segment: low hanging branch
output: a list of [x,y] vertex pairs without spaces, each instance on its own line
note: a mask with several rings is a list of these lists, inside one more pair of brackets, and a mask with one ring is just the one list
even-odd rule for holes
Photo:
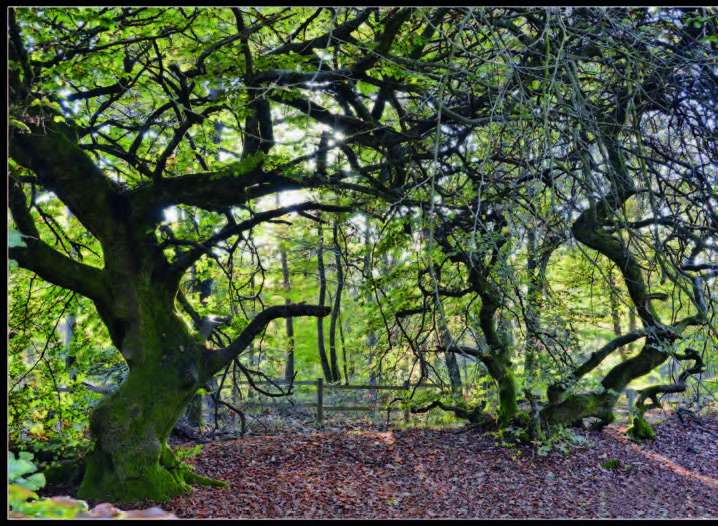
[[[706,368],[702,358],[698,352],[692,348],[688,348],[683,354],[674,354],[676,360],[683,361],[694,360],[693,366],[684,369],[680,375],[677,381],[671,384],[663,384],[649,387],[638,391],[638,395],[635,406],[642,418],[646,411],[662,407],[659,399],[659,395],[664,394],[676,393],[685,391],[687,387],[686,382],[690,376],[700,373]],[[646,400],[651,400],[651,404],[646,404]]]
[[[633,425],[628,429],[628,433],[634,440],[653,439],[655,436],[655,432],[650,425],[644,418],[645,413],[650,410],[662,408],[659,395],[664,394],[677,393],[685,391],[687,387],[686,382],[689,376],[702,372],[705,367],[701,356],[696,350],[689,348],[682,354],[674,354],[675,359],[681,361],[694,360],[693,366],[684,369],[677,381],[671,384],[663,384],[649,387],[638,391],[638,397],[635,404],[637,414],[633,417]],[[646,400],[650,400],[651,404],[646,404]]]
[[[216,244],[233,236],[252,229],[260,224],[293,212],[299,213],[309,210],[318,210],[330,212],[343,212],[352,211],[351,207],[310,202],[305,202],[299,204],[287,206],[276,209],[255,213],[251,218],[241,222],[227,225],[211,237],[203,242],[194,244],[193,248],[181,254],[169,267],[167,271],[167,280],[173,283],[178,283],[185,271],[204,254],[209,254]],[[181,242],[169,240],[165,243],[176,244]]]
[[601,348],[590,355],[588,359],[571,373],[568,379],[563,382],[551,385],[548,389],[548,397],[551,402],[557,401],[564,392],[572,385],[582,378],[601,364],[603,360],[616,350],[626,345],[646,336],[646,331],[641,330],[622,335],[612,340]]
[[446,404],[439,400],[435,400],[425,407],[415,408],[411,408],[410,411],[413,414],[425,413],[437,407],[445,411],[453,412],[456,417],[467,420],[474,425],[479,425],[492,422],[493,418],[483,412],[483,411],[487,402],[483,401],[473,409]]
[[269,322],[277,318],[308,316],[323,317],[329,315],[331,311],[330,307],[323,307],[315,305],[295,304],[290,304],[270,307],[260,312],[248,325],[234,342],[224,349],[217,351],[206,351],[205,357],[207,374],[210,375],[219,370],[236,357],[245,349],[246,349],[256,336],[265,329]]

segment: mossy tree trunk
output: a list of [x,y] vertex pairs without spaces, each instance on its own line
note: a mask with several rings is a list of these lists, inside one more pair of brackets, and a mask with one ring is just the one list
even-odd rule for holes
[[244,351],[272,319],[293,316],[328,316],[329,307],[287,304],[268,308],[258,313],[232,343],[221,349],[210,349],[201,334],[184,322],[176,312],[180,281],[185,272],[216,243],[250,229],[255,225],[295,211],[308,210],[344,211],[344,208],[305,203],[258,213],[242,223],[229,223],[204,244],[185,250],[176,249],[174,259],[168,259],[155,232],[162,219],[162,209],[178,203],[215,210],[296,186],[286,179],[261,176],[264,182],[258,187],[254,176],[239,178],[231,173],[218,173],[211,177],[190,175],[158,180],[138,190],[127,191],[105,176],[77,144],[77,131],[70,125],[45,122],[43,126],[31,125],[31,134],[13,134],[10,153],[17,163],[32,171],[41,185],[54,193],[102,246],[104,268],[93,267],[63,255],[42,240],[31,213],[21,183],[11,180],[9,205],[16,228],[23,234],[26,246],[10,248],[10,257],[47,281],[91,298],[115,345],[129,366],[129,374],[118,390],[100,402],[91,415],[91,434],[96,446],[87,461],[80,497],[125,502],[144,500],[162,501],[188,489],[188,483],[209,482],[176,461],[166,442],[170,432],[197,389]]
[[[502,289],[493,279],[502,279],[499,275],[507,253],[501,251],[508,238],[499,232],[508,226],[505,219],[500,213],[483,210],[482,220],[490,214],[499,234],[494,242],[489,247],[468,251],[463,248],[457,249],[450,240],[451,230],[447,224],[442,224],[434,233],[435,239],[445,252],[450,254],[449,259],[465,266],[468,272],[468,289],[461,291],[453,291],[439,287],[437,282],[433,291],[423,291],[436,296],[450,296],[459,297],[470,291],[477,293],[482,300],[478,315],[477,331],[483,334],[487,349],[478,349],[457,345],[448,334],[448,328],[443,326],[441,340],[445,351],[459,352],[474,356],[484,364],[492,378],[496,383],[498,398],[497,420],[500,427],[507,426],[518,412],[516,380],[513,371],[510,342],[497,331],[497,320],[504,296]],[[454,220],[460,225],[474,225],[474,213],[467,210]]]
[[198,387],[197,379],[181,374],[191,364],[184,364],[171,358],[158,360],[156,364],[130,370],[128,377],[118,390],[100,403],[95,409],[91,417],[91,431],[96,447],[87,461],[85,475],[78,494],[83,498],[114,501],[138,501],[146,499],[162,501],[187,490],[186,469],[175,461],[167,445],[168,436],[186,404],[190,401]]
[[[112,317],[110,323],[124,331],[116,342],[128,362],[129,374],[117,391],[101,401],[92,413],[90,429],[95,443],[94,451],[87,460],[86,472],[78,494],[83,498],[119,502],[131,502],[143,500],[163,501],[187,490],[189,483],[212,483],[191,472],[187,466],[177,462],[166,442],[176,422],[199,388],[250,344],[253,338],[274,318],[311,313],[314,306],[284,305],[267,309],[259,313],[235,342],[223,350],[209,351],[202,342],[201,336],[191,331],[175,312],[171,294],[162,288],[163,283],[153,285],[151,280],[135,287],[124,285],[125,296],[138,300],[129,302],[135,308],[128,315]],[[118,301],[119,309],[127,312],[128,304]],[[325,309],[317,314],[329,314]]]
[[[479,293],[482,302],[479,314],[479,323],[488,347],[488,352],[480,354],[480,358],[497,384],[499,405],[497,417],[499,426],[503,427],[509,424],[518,411],[516,381],[513,372],[513,364],[511,358],[511,348],[507,339],[499,335],[496,326],[496,320],[503,296],[498,286],[488,278],[487,273],[479,267],[471,272],[470,277],[474,287]],[[495,250],[498,254],[500,246]]]
[[[636,190],[615,138],[616,130],[604,130],[600,134],[607,153],[607,164],[611,167],[610,192],[582,213],[573,224],[572,231],[578,241],[609,259],[620,271],[636,312],[643,325],[643,330],[619,336],[595,353],[572,373],[568,381],[550,387],[548,392],[549,404],[542,410],[542,416],[549,424],[570,424],[587,417],[598,417],[603,425],[613,421],[613,408],[620,395],[630,382],[648,373],[668,359],[671,354],[667,351],[680,336],[687,326],[703,323],[705,315],[700,312],[669,327],[664,326],[650,302],[659,299],[664,299],[662,295],[649,293],[641,267],[622,237],[609,232],[606,227]],[[596,392],[566,394],[569,387],[596,367],[612,352],[640,338],[646,337],[645,344],[637,355],[614,366],[601,381],[601,389]]]

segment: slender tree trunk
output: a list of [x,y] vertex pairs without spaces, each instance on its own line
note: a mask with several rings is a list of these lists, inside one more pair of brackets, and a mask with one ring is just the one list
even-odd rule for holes
[[[256,350],[255,347],[254,342],[250,342],[248,348],[249,364],[253,365],[254,369],[259,370],[261,363],[262,356],[261,355],[261,350]],[[256,315],[256,298],[254,297],[251,300],[251,307],[249,313],[252,318]],[[254,296],[255,287],[255,275],[252,275],[250,281],[250,285],[252,293]]]
[[[457,361],[455,352],[446,351],[444,355],[445,364],[447,368],[448,374],[453,396],[456,397],[461,395],[462,385],[460,372]],[[443,347],[447,349],[452,347],[453,343],[447,323],[443,306],[443,303],[437,298],[435,301],[437,313],[436,321],[438,325],[439,332]]]
[[[635,332],[637,329],[637,320],[636,313],[635,309],[631,308],[629,310],[629,332]],[[627,346],[629,352],[633,352],[635,349],[635,344],[632,343]]]
[[342,350],[342,359],[344,372],[345,384],[349,385],[349,380],[351,375],[353,375],[353,367],[350,363],[351,359],[351,355],[347,351],[344,334],[343,321],[340,314],[338,322],[340,338],[340,342]]
[[335,259],[337,285],[336,292],[334,296],[334,303],[331,315],[330,324],[329,345],[330,349],[330,361],[332,376],[332,380],[336,382],[341,381],[341,376],[338,364],[336,346],[337,320],[338,322],[341,306],[341,298],[344,285],[344,274],[341,259],[341,255],[338,237],[338,223],[335,219],[333,223],[333,248]]
[[194,428],[200,428],[203,424],[203,400],[201,395],[194,395],[186,409],[186,419],[188,424]]
[[619,295],[616,283],[614,277],[613,268],[610,268],[608,274],[608,284],[610,288],[609,300],[614,334],[617,337],[622,334],[621,325]]
[[[234,407],[238,407],[242,400],[241,387],[239,383],[241,377],[240,377],[237,365],[234,362],[232,365],[232,379],[231,377],[232,385],[232,404]],[[237,426],[238,414],[232,410],[232,424],[235,431]],[[242,426],[242,432],[244,432],[244,428]]]
[[536,357],[540,348],[540,339],[538,334],[540,329],[539,307],[540,289],[538,270],[538,260],[536,234],[536,229],[529,228],[527,234],[527,258],[528,290],[526,306],[526,329],[527,331],[525,353],[524,369],[525,381],[524,380],[525,390],[531,391],[535,379],[536,367]]
[[[376,375],[373,367],[374,351],[377,341],[377,337],[373,330],[367,329],[367,346],[368,350],[367,363],[369,371],[369,385],[372,386],[376,385]],[[368,281],[372,279],[372,275],[370,251],[371,243],[369,223],[368,218],[365,218],[366,223],[364,233],[364,256],[363,273],[364,279]],[[372,305],[375,299],[369,290],[366,299],[367,305]],[[377,399],[377,391],[371,388],[370,395],[372,403],[375,403]]]
[[[608,273],[608,284],[610,288],[609,299],[614,336],[616,337],[621,336],[622,332],[621,323],[621,314],[620,309],[619,294],[614,276],[613,268],[611,268]],[[630,349],[627,347],[622,347],[619,352],[623,360],[627,359],[630,354]]]
[[[294,376],[295,365],[294,362],[294,350],[295,346],[294,337],[294,326],[292,317],[286,317],[285,322],[286,332],[287,336],[288,346],[284,376],[287,382],[291,381]],[[286,250],[284,246],[280,246],[280,255],[283,277],[283,288],[286,294],[288,294],[290,290],[290,282]],[[290,304],[290,300],[287,296],[285,299],[285,304]]]
[[[326,279],[324,263],[323,231],[321,221],[318,224],[318,238],[317,259],[319,282],[319,297],[318,306],[325,306],[326,288]],[[327,382],[332,382],[333,378],[332,370],[329,364],[325,350],[323,318],[317,318],[317,346],[324,377]]]
[[449,375],[453,396],[461,396],[462,388],[462,380],[456,356],[454,353],[445,353],[445,362]]
[[[219,400],[221,393],[218,393],[219,383],[217,377],[213,375],[208,381],[206,385],[207,389],[213,395],[206,395],[203,397],[206,401],[207,413],[212,420],[213,427],[216,424],[219,428],[219,421],[221,406],[216,402],[214,392]],[[215,414],[217,418],[215,423]]]
[[[72,380],[77,376],[72,367],[76,360],[76,358],[72,353],[72,342],[74,335],[74,330],[76,319],[75,313],[71,312],[65,319],[63,326],[63,340],[65,352],[65,364]],[[72,217],[72,214],[69,208],[65,205],[65,218],[69,227],[69,222]],[[76,255],[74,246],[72,250],[75,256]]]
[[[197,429],[200,428],[203,423],[203,408],[204,404],[203,395],[197,394],[192,399],[187,407],[185,414],[187,424],[192,427]],[[196,265],[192,265],[190,269],[190,276],[191,290],[200,291],[201,289],[197,277]],[[199,226],[193,213],[191,216],[192,223],[198,235],[199,235]],[[211,332],[206,335],[208,339]]]

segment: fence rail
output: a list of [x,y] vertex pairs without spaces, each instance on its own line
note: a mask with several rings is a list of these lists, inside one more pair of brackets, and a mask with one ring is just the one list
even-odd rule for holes
[[[399,386],[393,385],[354,385],[328,384],[324,383],[324,389],[344,389],[391,390],[403,390],[417,388],[434,388],[441,387],[440,385],[431,383],[413,384]],[[290,382],[282,381],[256,381],[251,383],[247,381],[243,381],[237,382],[237,385],[268,385],[289,385]],[[310,381],[296,381],[290,383],[293,385],[317,385],[319,379]],[[226,385],[222,388],[231,388],[231,385]]]
[[[324,391],[329,390],[372,390],[399,391],[404,392],[416,389],[434,389],[443,387],[437,384],[430,383],[395,385],[355,385],[329,384],[325,383],[322,377],[312,381],[297,381],[289,382],[283,379],[274,381],[265,380],[253,382],[243,381],[236,384],[241,385],[270,385],[285,386],[289,385],[296,386],[314,386],[316,390],[316,403],[290,402],[268,404],[263,402],[242,402],[239,406],[243,408],[262,407],[297,408],[316,408],[316,420],[319,427],[323,426],[324,412],[354,411],[359,412],[373,412],[379,409],[376,405],[325,405],[324,400]],[[404,418],[408,421],[410,415],[407,407],[404,411]],[[222,390],[231,389],[232,385],[223,385]],[[384,406],[381,410],[388,410],[389,406]]]

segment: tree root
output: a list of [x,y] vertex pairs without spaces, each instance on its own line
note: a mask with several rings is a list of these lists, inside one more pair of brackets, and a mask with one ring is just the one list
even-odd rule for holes
[[225,481],[214,479],[197,474],[197,473],[185,466],[188,468],[184,475],[184,480],[189,484],[194,485],[224,488],[228,488],[228,483]]
[[[676,393],[685,391],[687,387],[686,382],[689,376],[700,373],[704,370],[704,363],[699,353],[693,349],[687,348],[683,354],[675,354],[674,356],[677,360],[682,361],[693,360],[694,364],[690,367],[684,369],[675,383],[652,386],[639,391],[635,406],[636,410],[638,414],[633,418],[633,425],[629,428],[627,432],[631,438],[638,441],[646,439],[651,439],[655,438],[655,432],[645,419],[644,415],[648,410],[662,407],[659,397],[659,395],[664,394]],[[650,400],[651,404],[646,404],[646,400]]]

